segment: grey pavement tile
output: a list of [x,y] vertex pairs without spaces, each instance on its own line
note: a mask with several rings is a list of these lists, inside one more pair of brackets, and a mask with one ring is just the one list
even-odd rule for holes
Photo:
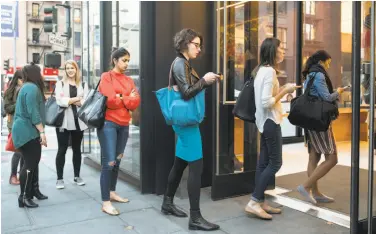
[[[200,204],[200,207],[202,215],[209,221],[213,222],[217,222],[237,217],[244,216],[244,206],[246,205],[239,203],[241,202],[234,202],[234,200],[230,199],[223,199],[225,200],[217,201],[212,201]],[[183,209],[189,211],[190,206],[188,205],[190,204],[181,205]]]
[[261,220],[251,216],[244,216],[231,219],[218,223],[221,227],[226,233],[237,234],[249,234],[251,229],[253,233],[273,234],[277,233],[286,234],[316,233],[335,234],[340,234],[349,233],[348,229],[335,225],[330,225],[325,221],[284,207],[283,214],[279,215],[274,215],[272,221],[267,221]]
[[32,224],[28,216],[27,211],[25,208],[19,208],[17,198],[18,200],[18,195],[16,194],[2,194],[1,215],[1,228],[2,232],[22,226],[28,226],[32,225]]
[[36,209],[30,209],[29,211],[34,221],[36,226],[40,227],[53,226],[86,220],[106,216],[106,214],[101,211],[101,206],[97,202],[92,199],[82,199],[84,200],[72,201],[66,203],[50,206],[43,207],[43,206]]
[[20,233],[25,234],[52,234],[50,233],[59,234],[67,234],[78,233],[103,234],[116,234],[120,233],[131,234],[138,234],[134,229],[128,228],[127,224],[117,217],[109,216],[105,216],[107,217],[98,218],[90,220],[79,222],[72,223],[58,226],[34,230]]
[[13,185],[9,184],[8,179],[10,178],[6,177],[8,178],[2,178],[1,185],[1,193],[2,195],[7,194],[11,194],[20,193],[20,186],[18,185]]
[[[99,173],[96,175],[94,175],[86,177],[82,177],[85,181],[86,185],[84,186],[79,186],[79,189],[88,193],[95,193],[100,191],[100,175]],[[116,192],[117,192],[123,196],[127,196],[127,192],[132,191],[138,191],[138,189],[137,188],[118,179],[117,185],[116,188]]]
[[90,197],[89,195],[84,192],[79,189],[78,189],[76,185],[70,185],[72,186],[66,185],[66,187],[65,188],[60,190],[56,189],[55,185],[55,181],[51,182],[45,182],[40,185],[40,191],[45,195],[49,197],[50,198],[46,200],[36,201],[41,207],[54,205],[71,202],[72,201],[76,201],[84,199],[89,199]]
[[[193,233],[200,234],[206,233],[208,232],[200,231],[193,231],[189,230],[188,226],[189,218],[189,217],[184,218],[180,218],[169,215],[168,216],[164,216],[181,227],[184,231],[178,232],[176,233]],[[222,230],[217,230],[215,231],[210,231],[210,233],[217,234],[223,234],[227,233]],[[188,211],[187,213],[189,214]]]
[[182,231],[182,228],[162,215],[157,211],[153,207],[148,209],[140,210],[138,211],[121,214],[119,217],[123,220],[129,225],[133,226],[134,230],[141,234],[162,234],[173,233],[178,231]]

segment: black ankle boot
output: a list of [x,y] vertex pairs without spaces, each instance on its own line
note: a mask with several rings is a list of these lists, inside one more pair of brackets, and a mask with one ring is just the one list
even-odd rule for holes
[[43,200],[48,199],[48,196],[46,196],[40,192],[39,187],[39,170],[40,169],[36,168],[32,175],[32,183],[31,194],[31,198],[35,197],[39,200]]
[[46,196],[40,192],[39,188],[37,187],[35,187],[37,188],[33,187],[32,196],[37,198],[39,200],[43,200],[48,199],[48,196]]
[[195,230],[210,231],[217,230],[221,227],[220,226],[209,222],[203,218],[200,212],[200,210],[196,211],[190,211],[189,228],[189,230]]
[[37,208],[39,205],[35,203],[34,202],[31,198],[24,198],[24,196],[20,195],[18,199],[18,204],[20,208],[25,207],[25,206],[29,208]]
[[163,214],[168,215],[170,214],[175,216],[178,217],[187,217],[188,215],[184,212],[178,208],[173,204],[173,198],[171,197],[164,196],[163,202],[161,210]]

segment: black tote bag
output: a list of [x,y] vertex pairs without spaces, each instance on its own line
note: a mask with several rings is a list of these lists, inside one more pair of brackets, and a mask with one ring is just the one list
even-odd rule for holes
[[57,127],[57,128],[62,126],[65,113],[65,108],[59,106],[56,101],[55,92],[56,84],[55,87],[51,95],[47,100],[45,104],[46,116],[46,125],[48,126]]
[[327,131],[331,122],[337,111],[337,106],[330,102],[324,101],[319,98],[315,96],[310,96],[309,92],[314,80],[314,75],[309,82],[305,91],[303,95],[302,95],[291,100],[290,111],[288,118],[291,124],[305,129],[317,131]]
[[103,126],[105,119],[106,107],[107,97],[98,91],[97,90],[100,83],[100,81],[99,81],[95,89],[90,91],[86,100],[82,106],[78,111],[78,118],[82,121],[90,128],[100,128]]
[[246,81],[241,92],[240,92],[233,110],[233,114],[240,119],[245,121],[255,123],[256,117],[255,119],[256,108],[255,104],[254,83],[254,78],[252,77],[251,76],[250,80]]

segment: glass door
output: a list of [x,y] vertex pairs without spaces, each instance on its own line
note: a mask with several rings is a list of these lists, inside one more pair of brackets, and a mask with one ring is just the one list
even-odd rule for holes
[[257,64],[258,60],[258,54],[261,43],[269,35],[268,28],[273,26],[273,15],[269,14],[270,8],[268,2],[225,1],[216,3],[217,51],[217,72],[223,73],[223,78],[222,82],[218,83],[216,89],[216,156],[214,162],[214,173],[212,185],[212,199],[217,199],[250,193],[253,189],[254,185],[256,165],[259,149],[258,143],[259,134],[255,124],[245,122],[235,117],[232,113],[236,99],[244,83],[250,76],[251,72]]

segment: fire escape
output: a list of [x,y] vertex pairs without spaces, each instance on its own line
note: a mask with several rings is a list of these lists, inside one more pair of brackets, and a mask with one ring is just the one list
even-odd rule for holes
[[[28,21],[35,24],[36,25],[30,26],[32,31],[32,37],[28,38],[27,42],[29,47],[37,48],[41,48],[39,53],[34,53],[39,55],[36,59],[33,52],[32,61],[39,64],[40,63],[46,49],[51,49],[52,47],[48,40],[40,40],[40,35],[43,33],[44,29],[43,23],[43,19],[44,18],[40,17],[40,13],[43,8],[45,2],[41,2],[39,6],[39,2],[32,2],[32,13],[28,13]],[[38,11],[34,13],[34,5],[38,5]],[[34,27],[39,24],[39,28]]]

